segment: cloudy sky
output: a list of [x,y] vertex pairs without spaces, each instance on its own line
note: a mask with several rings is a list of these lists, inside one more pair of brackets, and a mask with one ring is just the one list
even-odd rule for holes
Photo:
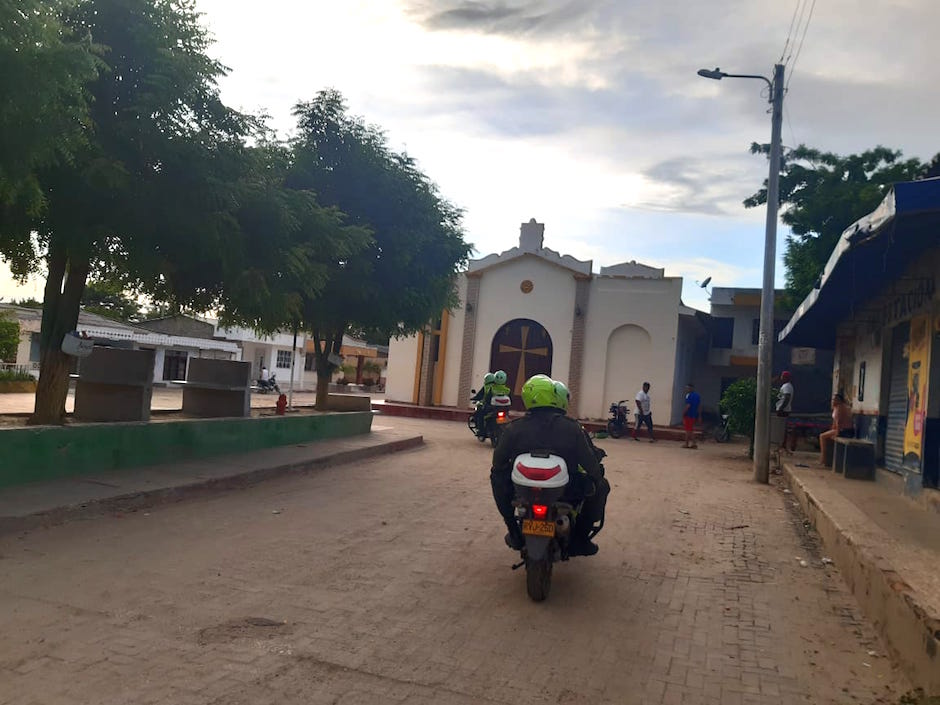
[[[783,144],[805,144],[846,153],[882,144],[927,160],[940,150],[934,124],[940,97],[940,69],[932,59],[940,4],[933,0],[394,0],[198,0],[216,42],[213,51],[232,71],[222,84],[224,98],[235,107],[270,114],[272,124],[285,135],[292,129],[290,106],[327,86],[343,91],[353,111],[384,127],[393,147],[411,153],[448,199],[465,209],[465,229],[479,256],[514,246],[520,223],[533,217],[546,224],[546,246],[594,262],[594,267],[635,259],[685,278],[684,300],[707,309],[707,296],[694,283],[709,275],[716,286],[761,286],[764,210],[745,210],[741,203],[766,177],[766,161],[747,152],[751,141],[769,141],[770,122],[765,84],[746,80],[709,81],[696,76],[696,69],[720,67],[727,72],[771,74],[774,62],[785,59],[788,75]],[[0,274],[0,296],[11,292]],[[34,283],[20,293],[42,293]]]

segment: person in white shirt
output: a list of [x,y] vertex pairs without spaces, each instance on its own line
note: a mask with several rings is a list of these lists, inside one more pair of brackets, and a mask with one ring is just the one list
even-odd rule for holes
[[632,437],[635,441],[639,440],[637,435],[642,425],[647,425],[649,436],[649,442],[655,442],[651,411],[651,403],[649,394],[650,386],[650,382],[644,382],[641,389],[637,394],[635,398],[636,410],[636,422]]
[[[787,417],[791,414],[794,394],[794,387],[791,381],[791,375],[789,371],[783,371],[780,376],[782,384],[780,389],[776,407],[776,413],[778,417]],[[788,426],[785,430],[782,446],[785,449],[795,450],[796,444],[796,434],[791,432]]]
[[260,380],[263,382],[267,382],[269,378],[269,374],[268,370],[266,366],[262,366],[261,372],[260,375]]

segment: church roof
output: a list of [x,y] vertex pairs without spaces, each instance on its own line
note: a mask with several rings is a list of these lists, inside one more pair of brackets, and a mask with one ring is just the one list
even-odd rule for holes
[[554,265],[584,276],[591,276],[593,264],[591,260],[583,261],[568,255],[564,255],[542,246],[544,235],[544,224],[536,222],[534,218],[527,223],[523,223],[521,227],[519,246],[498,254],[492,254],[477,260],[470,260],[468,267],[468,273],[477,273],[495,266],[527,256],[533,256]]

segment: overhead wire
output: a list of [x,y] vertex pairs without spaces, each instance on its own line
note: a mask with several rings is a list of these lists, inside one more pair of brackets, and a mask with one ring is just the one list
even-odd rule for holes
[[797,0],[794,9],[785,43],[779,59],[777,63],[783,63],[786,52],[790,44],[790,42],[793,32],[794,25],[799,7],[803,2],[803,0]]
[[[802,26],[807,4],[806,0],[800,0],[798,7],[799,7],[799,11],[795,31],[794,37],[799,36]],[[791,43],[790,52],[786,57],[784,61],[785,64],[789,64],[790,60],[793,56],[793,53],[796,42]]]
[[803,32],[797,48],[796,55],[790,68],[789,76],[785,85],[785,91],[788,90],[789,85],[793,75],[795,68],[803,47],[806,36],[813,14],[815,8],[816,0],[812,0],[810,11],[805,24],[803,28]]

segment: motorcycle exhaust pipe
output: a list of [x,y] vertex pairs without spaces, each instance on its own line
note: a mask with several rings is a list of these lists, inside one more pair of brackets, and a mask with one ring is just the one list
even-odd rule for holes
[[556,529],[556,536],[562,537],[566,537],[569,535],[571,526],[570,518],[566,515],[562,515],[555,520]]

